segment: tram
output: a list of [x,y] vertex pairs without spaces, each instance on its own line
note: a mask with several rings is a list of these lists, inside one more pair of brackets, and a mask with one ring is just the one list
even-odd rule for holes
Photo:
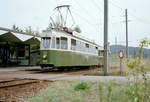
[[103,49],[98,45],[91,41],[81,36],[76,32],[57,29],[53,29],[49,30],[44,30],[41,36],[40,53],[40,64],[41,68],[62,68],[67,67],[65,68],[76,67],[84,67],[95,66],[99,66],[103,64],[103,52],[102,54]]

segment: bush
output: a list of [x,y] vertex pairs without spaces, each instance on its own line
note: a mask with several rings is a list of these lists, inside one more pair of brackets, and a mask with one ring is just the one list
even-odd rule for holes
[[86,82],[82,82],[78,84],[77,84],[74,89],[74,90],[78,91],[79,90],[84,90],[89,89],[89,87],[87,83]]

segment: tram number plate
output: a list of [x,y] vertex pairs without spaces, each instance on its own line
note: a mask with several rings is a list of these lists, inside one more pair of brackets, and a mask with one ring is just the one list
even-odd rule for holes
[[47,61],[48,60],[43,60],[43,63],[46,63]]

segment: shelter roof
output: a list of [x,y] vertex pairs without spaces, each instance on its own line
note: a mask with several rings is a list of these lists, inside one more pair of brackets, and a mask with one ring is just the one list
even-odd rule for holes
[[1,28],[0,26],[0,42],[14,42],[18,43],[31,44],[40,44],[40,42],[41,38],[38,36],[33,35],[21,32],[14,31],[6,28]]

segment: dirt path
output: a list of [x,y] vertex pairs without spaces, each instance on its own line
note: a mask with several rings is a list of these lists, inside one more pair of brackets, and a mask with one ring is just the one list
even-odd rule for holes
[[[70,71],[58,72],[42,72],[39,67],[32,67],[34,68],[30,67],[32,68],[13,68],[9,70],[10,69],[0,69],[0,80],[2,80],[12,78],[25,78],[32,79],[47,80],[51,80],[55,81],[60,80],[78,80],[95,81],[113,81],[111,80],[119,81],[123,81],[123,82],[127,80],[127,78],[126,77],[114,76],[85,76],[85,74],[92,70],[99,70],[97,69],[91,69],[81,70],[77,70],[69,72]],[[25,71],[26,70],[28,71]]]

